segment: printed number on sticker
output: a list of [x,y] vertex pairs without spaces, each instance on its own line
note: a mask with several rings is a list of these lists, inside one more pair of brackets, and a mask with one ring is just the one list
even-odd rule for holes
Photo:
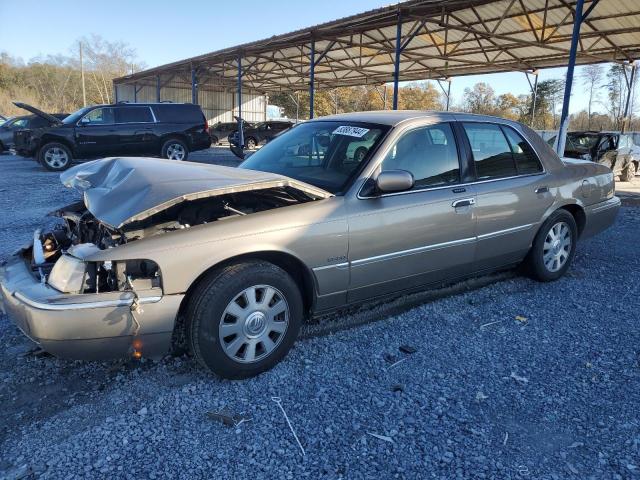
[[357,127],[353,126],[340,126],[333,131],[332,134],[337,135],[343,135],[355,137],[359,138],[365,135],[370,130],[366,128]]

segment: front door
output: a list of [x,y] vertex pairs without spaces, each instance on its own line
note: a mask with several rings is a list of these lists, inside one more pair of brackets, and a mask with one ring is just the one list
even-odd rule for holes
[[437,123],[432,125],[418,127],[404,133],[385,155],[378,171],[402,169],[411,172],[416,182],[412,190],[394,194],[381,194],[363,192],[349,204],[349,258],[351,270],[349,301],[356,301],[404,290],[470,273],[473,265],[475,246],[474,187],[461,185],[461,171],[458,151],[453,131],[449,123]]
[[521,261],[529,249],[545,213],[553,203],[553,186],[548,175],[544,172],[541,164],[535,152],[522,135],[509,126],[480,122],[465,122],[461,125],[468,138],[474,160],[477,179],[476,185],[477,201],[475,207],[477,218],[477,231],[476,270],[489,269]]
[[114,117],[113,108],[109,107],[100,107],[92,110],[82,117],[75,128],[76,143],[79,158],[105,157],[116,153],[116,149],[118,140],[114,123]]

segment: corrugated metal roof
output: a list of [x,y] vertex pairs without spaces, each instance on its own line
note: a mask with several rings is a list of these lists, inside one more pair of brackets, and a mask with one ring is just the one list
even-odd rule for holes
[[[573,16],[576,0],[412,0],[382,8],[311,27],[168,64],[114,80],[116,84],[130,83],[155,84],[158,75],[174,83],[191,85],[190,68],[196,68],[200,86],[208,83],[235,88],[239,54],[244,70],[243,85],[261,92],[308,89],[311,43],[315,40],[317,65],[315,69],[315,81],[318,88],[384,83],[393,80],[395,52],[396,26],[399,15],[402,20],[402,41],[407,43],[400,57],[400,80],[433,79],[465,75],[509,71],[521,71],[566,65],[573,25]],[[640,57],[640,2],[636,0],[600,0],[582,26],[577,62],[586,63],[630,61]],[[585,10],[593,3],[586,1]]]

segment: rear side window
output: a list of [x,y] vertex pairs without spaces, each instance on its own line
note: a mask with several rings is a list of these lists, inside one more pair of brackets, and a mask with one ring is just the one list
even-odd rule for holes
[[115,113],[116,123],[148,123],[153,122],[153,117],[150,108],[148,107],[123,106],[115,109]]
[[178,123],[188,123],[199,124],[204,123],[205,119],[201,109],[198,105],[188,104],[168,104],[161,104],[153,105],[153,109],[157,120],[161,122]]
[[516,176],[517,172],[510,146],[500,127],[494,124],[480,123],[462,123],[470,143],[475,163],[477,178],[480,180]]
[[458,183],[460,179],[460,173],[457,149],[452,129],[447,122],[430,126],[418,128],[405,133],[392,148],[383,161],[382,166],[382,171],[399,169],[411,172],[415,181],[414,189],[418,189]]
[[511,150],[516,163],[518,173],[522,175],[542,172],[542,166],[537,156],[531,147],[520,134],[510,127],[504,126],[503,129],[510,144]]

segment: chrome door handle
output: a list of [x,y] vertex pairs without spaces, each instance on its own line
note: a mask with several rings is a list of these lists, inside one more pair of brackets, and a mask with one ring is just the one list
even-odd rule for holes
[[463,207],[467,206],[471,206],[475,205],[475,198],[465,198],[467,199],[463,199],[457,200],[452,203],[452,207],[455,208]]
[[547,193],[549,192],[549,188],[547,186],[543,186],[535,189],[535,192],[536,194]]

